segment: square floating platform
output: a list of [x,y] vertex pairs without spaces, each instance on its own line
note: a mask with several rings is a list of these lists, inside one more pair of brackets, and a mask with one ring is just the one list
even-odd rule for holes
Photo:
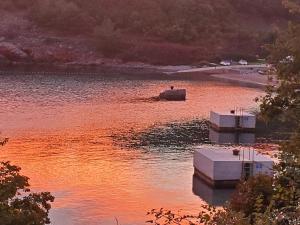
[[260,154],[252,149],[239,148],[240,154],[235,156],[232,151],[236,148],[231,147],[209,146],[203,146],[196,148],[194,155],[194,164],[195,174],[208,184],[213,187],[220,188],[231,188],[235,187],[238,182],[242,179],[259,174],[266,174],[272,176],[273,174],[272,170],[274,162],[270,157]]
[[253,132],[255,131],[256,123],[256,116],[249,113],[241,112],[243,113],[238,113],[234,111],[232,112],[217,112],[211,111],[210,114],[210,120],[211,128],[219,132],[233,132],[237,131],[246,132]]

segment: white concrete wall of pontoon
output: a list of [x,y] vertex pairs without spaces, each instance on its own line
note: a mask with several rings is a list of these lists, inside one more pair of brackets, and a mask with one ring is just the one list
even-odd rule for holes
[[[224,150],[221,146],[219,151],[217,147],[205,147],[205,146],[195,150],[194,155],[194,167],[200,172],[210,179],[215,181],[238,180],[242,178],[242,169],[243,161],[253,163],[253,175],[256,175],[260,173],[269,175],[273,174],[272,170],[274,162],[271,158],[259,154],[250,150],[249,157],[247,152],[241,153],[241,156],[233,156],[231,149]],[[218,151],[226,152],[223,158],[214,158],[214,151]],[[210,156],[204,151],[212,151]],[[252,159],[254,154],[254,160]]]
[[256,126],[256,117],[257,116],[246,113],[241,116],[241,115],[226,113],[222,113],[211,111],[210,114],[210,122],[214,124],[219,127],[226,128],[232,128],[236,127],[236,117],[239,116],[240,116],[240,124],[243,128],[247,128],[254,129]]

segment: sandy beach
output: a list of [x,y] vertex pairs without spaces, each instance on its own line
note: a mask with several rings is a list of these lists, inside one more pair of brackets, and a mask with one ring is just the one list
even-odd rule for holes
[[[210,76],[216,79],[216,80],[233,83],[251,86],[259,88],[264,88],[269,85],[274,85],[278,84],[274,76],[262,75],[258,73],[252,72],[254,73],[241,73],[227,72],[229,73],[219,74],[214,74]],[[270,77],[272,77],[271,79],[270,81]]]
[[204,77],[204,76],[208,77],[213,80],[250,87],[262,89],[269,85],[277,85],[278,83],[275,75],[263,74],[261,73],[267,71],[268,67],[264,64],[262,65],[232,66],[225,67],[227,66],[214,67],[202,68],[196,68],[184,70],[177,71],[169,74],[174,77],[178,78],[179,77],[185,77],[191,79],[200,79]]

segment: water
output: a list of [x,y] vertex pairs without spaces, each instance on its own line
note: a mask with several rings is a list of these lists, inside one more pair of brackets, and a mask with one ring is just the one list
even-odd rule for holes
[[[138,77],[131,79],[120,76],[98,76],[76,75],[53,75],[33,76],[35,75],[1,75],[0,92],[0,127],[2,135],[10,138],[9,142],[0,153],[1,160],[9,160],[22,167],[23,174],[29,176],[33,191],[51,191],[56,198],[51,214],[52,225],[116,224],[116,217],[121,225],[144,224],[146,212],[153,208],[165,208],[187,212],[197,212],[203,200],[196,195],[197,191],[193,190],[192,147],[179,148],[174,145],[152,146],[144,143],[142,147],[120,144],[128,137],[154,129],[159,132],[165,124],[182,123],[207,118],[210,110],[228,110],[235,106],[251,109],[256,107],[253,99],[263,93],[258,90],[233,86],[204,80],[194,81],[185,80],[177,81],[143,79]],[[171,85],[180,88],[187,88],[188,98],[186,102],[167,102],[151,101],[152,97]]]

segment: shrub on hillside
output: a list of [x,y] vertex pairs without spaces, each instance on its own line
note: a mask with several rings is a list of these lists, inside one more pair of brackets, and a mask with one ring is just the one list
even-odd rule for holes
[[198,34],[197,30],[193,27],[188,25],[189,24],[173,24],[175,25],[166,28],[164,34],[165,38],[170,41],[174,42],[183,43],[189,42],[197,39],[198,35]]
[[230,1],[235,8],[242,12],[250,14],[254,14],[261,15],[267,18],[270,17],[287,16],[288,14],[288,10],[284,9],[282,5],[282,0],[230,0]]
[[233,210],[239,212],[243,212],[247,217],[255,213],[255,212],[259,213],[263,213],[266,209],[270,202],[273,192],[273,181],[272,177],[265,175],[259,175],[250,178],[247,182],[242,183],[238,186],[236,191],[232,197],[230,201],[230,205]]
[[34,0],[25,0],[27,1],[21,0],[1,0],[0,3],[0,9],[11,11],[19,9],[27,9],[31,7],[34,2]]
[[120,30],[116,28],[114,24],[111,19],[105,19],[100,26],[95,27],[94,32],[94,36],[96,40],[95,42],[98,49],[100,51],[106,56],[114,56],[119,53],[125,48],[126,48],[126,44],[122,41],[122,38]]
[[32,7],[31,11],[30,16],[32,20],[43,27],[53,28],[62,31],[76,32],[80,33],[85,32],[91,30],[92,24],[92,19],[74,3],[70,1],[62,0],[40,0]]

